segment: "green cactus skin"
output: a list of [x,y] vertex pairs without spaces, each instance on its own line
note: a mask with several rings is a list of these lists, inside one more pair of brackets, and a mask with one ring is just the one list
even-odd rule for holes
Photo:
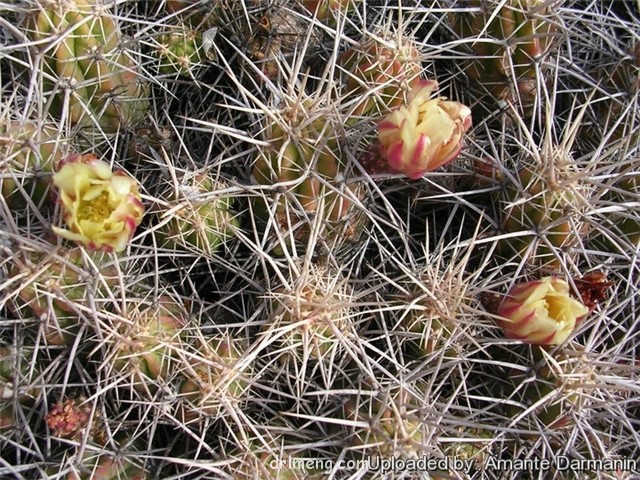
[[161,35],[158,39],[158,47],[155,52],[159,62],[159,73],[167,75],[175,75],[188,76],[192,75],[195,68],[203,59],[201,52],[201,36],[197,31],[189,30],[185,29]]
[[[630,207],[626,210],[607,213],[602,225],[607,231],[606,235],[597,229],[591,243],[604,251],[612,253],[631,252],[640,245],[640,216],[634,211],[635,207]],[[619,180],[615,181],[604,197],[606,205],[622,205],[626,202],[636,202],[640,193],[640,175],[635,173],[630,175],[621,175]]]
[[559,268],[561,263],[555,252],[562,249],[566,249],[575,244],[582,233],[583,228],[575,217],[580,207],[575,185],[561,185],[555,184],[532,168],[524,167],[517,172],[517,184],[508,185],[501,199],[504,205],[501,229],[503,233],[515,233],[531,229],[536,233],[532,235],[522,235],[501,239],[498,248],[501,257],[508,259],[516,256],[538,266],[546,266],[552,268]]
[[422,455],[423,427],[420,414],[407,396],[407,392],[396,386],[392,391],[380,390],[377,395],[372,396],[362,393],[347,400],[343,407],[343,415],[346,420],[368,423],[368,427],[356,426],[351,433],[351,450],[358,456],[387,458],[391,457],[406,458],[415,458]]
[[11,400],[7,402],[1,399],[0,400],[0,434],[4,434],[12,429],[16,426],[14,411],[14,406]]
[[[447,441],[440,444],[444,454],[447,458],[454,459],[466,462],[473,461],[471,468],[476,471],[484,469],[485,464],[491,454],[491,450],[487,448],[493,438],[492,433],[489,431],[476,428],[466,427],[457,427],[455,433],[446,432],[442,436],[449,438],[458,438],[461,440],[453,442]],[[456,471],[434,471],[429,473],[432,480],[446,480],[456,476]],[[473,472],[467,472],[468,475]]]
[[302,0],[301,3],[311,14],[314,14],[317,20],[329,26],[335,27],[337,22],[337,17],[340,13],[347,15],[354,10],[356,4],[361,3],[362,0]]
[[485,447],[489,443],[484,441],[494,439],[490,431],[474,428],[469,428],[459,427],[458,430],[459,437],[466,438],[475,438],[479,441],[463,441],[455,443],[451,443],[444,449],[445,453],[448,457],[461,459],[465,461],[469,460],[473,460],[480,469],[484,465],[490,454]]
[[156,305],[148,306],[143,305],[133,306],[127,316],[129,320],[116,326],[120,336],[114,345],[113,368],[118,374],[130,376],[133,388],[140,393],[153,392],[157,389],[157,381],[167,381],[174,373],[173,368],[177,361],[174,357],[178,348],[180,348],[188,321],[188,317],[185,306],[167,295],[158,299]]
[[8,206],[12,211],[19,212],[27,206],[29,198],[36,206],[42,205],[46,201],[54,166],[67,154],[65,141],[59,138],[59,132],[55,126],[46,124],[39,126],[33,122],[22,123],[13,121],[4,123],[0,122],[0,193]]
[[66,480],[144,480],[152,478],[149,472],[144,470],[125,459],[122,459],[106,455],[102,455],[96,459],[94,464],[91,466],[91,460],[87,460],[87,465],[84,466],[85,470],[79,474],[74,472],[68,474]]
[[106,264],[109,257],[103,254],[84,251],[81,247],[72,248],[56,247],[51,246],[51,253],[26,251],[24,259],[13,259],[7,277],[16,279],[14,288],[18,295],[7,304],[17,318],[26,320],[35,318],[40,320],[41,331],[47,343],[51,345],[69,345],[74,342],[81,322],[82,309],[90,307],[91,298],[98,299],[104,298],[108,295],[109,289],[117,285],[119,276],[115,267]]
[[241,342],[229,336],[222,338],[216,338],[208,341],[198,349],[198,358],[194,359],[191,368],[185,370],[186,377],[179,387],[179,394],[184,401],[179,406],[178,417],[187,423],[204,416],[216,418],[225,411],[229,404],[238,405],[245,399],[250,385],[245,379],[250,373],[250,368],[240,371],[237,366],[242,357],[245,347]]
[[397,47],[389,47],[374,39],[366,39],[359,45],[351,47],[342,54],[339,59],[339,64],[344,70],[345,79],[343,88],[345,97],[340,101],[346,103],[357,101],[355,107],[351,109],[347,123],[351,124],[363,118],[377,117],[385,114],[397,107],[404,105],[407,93],[420,82],[420,75],[422,71],[421,54],[410,39],[405,39]]
[[215,0],[204,4],[199,0],[161,0],[168,14],[178,14],[180,19],[192,27],[202,31],[212,27],[221,27],[225,24],[220,11],[228,7],[226,4],[228,0]]
[[637,96],[640,91],[640,42],[633,47],[628,49],[628,55],[618,59],[614,65],[600,66],[592,73],[595,80],[603,90],[598,89],[596,96],[592,99],[593,105],[591,113],[592,118],[590,122],[584,122],[581,131],[581,137],[589,145],[599,146],[605,136],[608,144],[621,141],[632,147],[640,141],[640,115],[634,106],[637,102]]
[[[177,193],[172,186],[159,196],[170,201],[166,209],[159,215],[157,231],[159,239],[159,246],[175,250],[191,251],[199,254],[212,255],[219,249],[221,245],[231,239],[239,225],[239,219],[232,209],[234,201],[230,195],[223,195],[212,198],[210,194],[216,191],[224,190],[226,186],[223,182],[215,180],[210,174],[198,173],[194,175],[187,175],[181,180]],[[168,222],[164,218],[165,213],[170,216]]]
[[134,448],[128,444],[132,443],[125,438],[122,438],[116,442],[119,447],[116,452],[103,453],[97,454],[94,448],[89,448],[83,449],[84,453],[79,467],[75,468],[64,477],[67,480],[145,480],[153,478],[153,475],[148,471],[134,463],[131,459],[136,457]]
[[318,238],[327,241],[338,240],[348,242],[356,240],[360,235],[364,221],[362,213],[355,209],[352,198],[357,198],[360,194],[358,184],[341,185],[336,182],[341,177],[345,177],[346,168],[341,158],[340,149],[333,125],[324,118],[307,122],[292,115],[288,131],[303,130],[296,138],[290,137],[281,125],[273,125],[265,135],[270,144],[267,149],[259,151],[253,169],[254,183],[265,186],[283,183],[284,193],[265,191],[266,196],[256,198],[254,202],[255,215],[266,224],[272,217],[276,224],[269,227],[277,229],[282,240],[273,250],[274,255],[282,255],[285,249],[294,252],[304,251],[312,231],[319,229]]
[[114,133],[123,128],[131,127],[144,118],[148,105],[146,86],[141,83],[136,72],[136,66],[120,48],[122,37],[113,15],[109,15],[107,6],[100,0],[43,0],[38,10],[26,20],[25,29],[27,37],[46,46],[55,45],[44,52],[44,93],[53,95],[51,102],[51,112],[60,119],[64,114],[71,125],[90,128],[99,127],[104,133]]
[[[407,352],[415,358],[419,359],[431,355],[444,347],[457,329],[457,327],[454,323],[439,315],[434,316],[409,314],[405,319],[406,330],[414,335],[410,336],[406,345]],[[455,350],[450,349],[446,352],[455,356]]]
[[[533,414],[541,423],[551,429],[557,429],[567,426],[571,420],[569,413],[571,409],[577,407],[579,403],[579,396],[576,391],[572,391],[570,386],[563,387],[560,379],[545,366],[537,373],[534,381],[520,371],[514,371],[508,376],[510,383],[506,393],[510,399],[520,402],[524,407],[509,404],[507,410],[512,418],[521,414],[532,405],[549,395],[549,399],[537,408]],[[569,388],[569,395],[564,393]],[[563,389],[562,396],[558,393]]]
[[269,294],[268,301],[270,305],[267,323],[263,327],[263,332],[266,338],[276,338],[270,347],[270,352],[277,357],[281,363],[290,367],[309,364],[328,362],[332,363],[342,356],[336,353],[344,339],[354,338],[353,323],[354,313],[350,306],[351,295],[342,287],[332,284],[332,275],[318,270],[304,278],[299,287],[292,289],[279,288]]
[[14,346],[0,346],[0,402],[16,399],[22,403],[26,403],[38,397],[38,386],[33,384],[33,379],[37,379],[40,374],[40,370],[39,365],[35,362],[37,353],[37,349],[25,347],[18,349]]
[[[465,6],[479,8],[480,12],[456,12],[449,15],[452,27],[461,39],[467,39],[473,52],[473,58],[467,62],[465,70],[472,81],[482,85],[496,99],[504,99],[528,107],[533,103],[537,94],[537,79],[536,66],[551,49],[555,23],[547,18],[554,10],[552,3],[541,0],[509,0],[505,2],[485,2],[478,0],[465,1]],[[531,109],[525,107],[525,113]]]
[[231,450],[227,457],[234,460],[227,464],[225,469],[233,480],[252,480],[256,479],[275,480],[319,480],[327,478],[326,473],[306,468],[303,459],[315,459],[314,452],[303,450],[297,446],[301,443],[294,438],[290,438],[283,435],[278,435],[267,439],[268,447],[261,443],[252,444],[246,451]]
[[44,382],[41,377],[42,373],[41,365],[37,362],[38,350],[30,347],[17,347],[13,345],[0,345],[0,437],[9,438],[23,426],[23,417],[17,414],[17,409],[28,409],[38,406],[41,398],[40,394],[41,390],[40,386],[44,387]]

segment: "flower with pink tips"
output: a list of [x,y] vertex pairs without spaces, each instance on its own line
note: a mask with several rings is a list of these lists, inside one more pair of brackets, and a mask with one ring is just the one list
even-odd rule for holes
[[403,173],[411,179],[418,179],[427,172],[432,171],[454,160],[461,150],[463,137],[472,124],[471,111],[467,106],[455,101],[447,101],[445,97],[429,98],[439,85],[434,81],[423,81],[409,93],[407,106],[399,108],[384,118],[378,125],[378,132],[382,155],[392,168]]
[[519,284],[514,286],[505,297],[496,313],[500,317],[499,322],[507,338],[521,340],[527,343],[542,345],[556,345],[564,342],[573,331],[576,325],[590,311],[587,307],[570,295],[570,288],[567,282],[557,277],[550,276],[537,280]]
[[82,155],[74,154],[63,160],[60,167],[53,177],[53,182],[57,189],[67,228],[51,227],[56,235],[82,244],[93,250],[114,251],[118,252],[124,250],[132,237],[144,214],[144,207],[141,201],[138,182],[123,171],[113,172],[109,164],[92,155]]

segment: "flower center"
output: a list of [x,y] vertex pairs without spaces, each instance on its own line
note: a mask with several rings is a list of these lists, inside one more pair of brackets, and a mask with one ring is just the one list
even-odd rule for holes
[[559,322],[565,321],[567,316],[567,299],[560,296],[552,295],[548,295],[545,299],[545,304],[548,310],[549,316],[556,321]]
[[105,221],[110,216],[111,212],[109,204],[109,196],[107,191],[101,193],[96,197],[90,200],[82,200],[78,209],[77,216],[78,220],[88,220],[97,223]]

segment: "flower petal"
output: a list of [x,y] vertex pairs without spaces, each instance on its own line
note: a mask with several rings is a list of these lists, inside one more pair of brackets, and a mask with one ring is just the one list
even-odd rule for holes
[[63,217],[69,229],[53,227],[53,232],[64,238],[84,244],[89,248],[120,251],[124,249],[144,214],[144,207],[141,201],[137,181],[123,172],[113,173],[108,163],[98,160],[92,155],[71,157],[52,178],[59,191],[58,197],[63,207]]

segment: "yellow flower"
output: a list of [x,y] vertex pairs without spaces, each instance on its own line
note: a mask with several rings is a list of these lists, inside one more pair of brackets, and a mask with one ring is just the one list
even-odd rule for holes
[[436,81],[423,81],[410,92],[408,105],[395,110],[379,123],[378,132],[382,155],[393,169],[400,171],[412,179],[418,179],[425,173],[436,169],[454,160],[461,150],[463,135],[471,126],[471,110],[459,102],[447,101],[445,97],[429,98],[438,85]]
[[108,163],[97,159],[95,155],[76,155],[64,159],[61,169],[53,176],[53,183],[57,187],[65,221],[68,229],[53,227],[53,232],[64,238],[78,242],[93,250],[122,251],[133,235],[144,214],[144,208],[141,202],[138,182],[122,171],[112,172]]
[[503,318],[499,322],[508,338],[521,340],[528,343],[543,345],[555,345],[564,342],[574,330],[576,324],[590,311],[585,305],[570,296],[570,288],[567,282],[556,277],[545,277],[541,279],[514,286],[508,294],[497,311],[497,315]]

